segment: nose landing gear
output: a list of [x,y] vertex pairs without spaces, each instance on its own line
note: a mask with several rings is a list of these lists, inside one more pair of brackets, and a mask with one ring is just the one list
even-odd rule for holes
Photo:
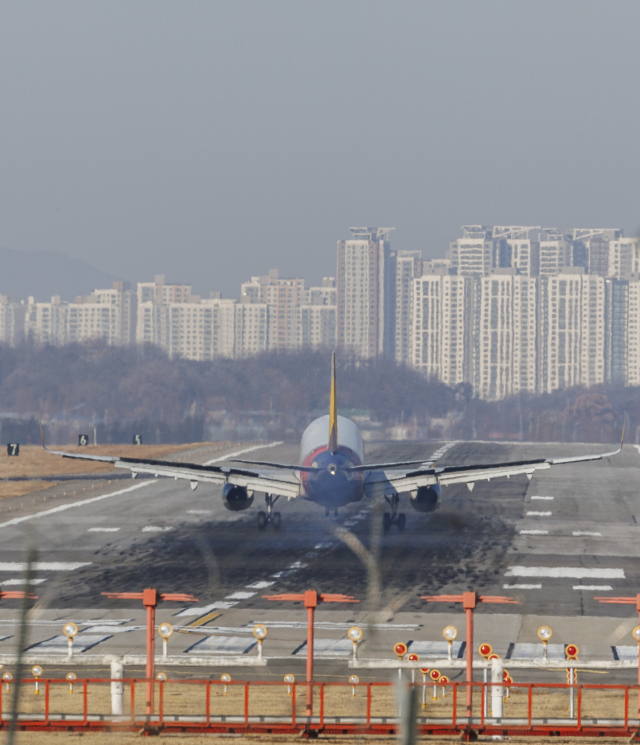
[[398,513],[399,499],[399,495],[395,494],[389,496],[385,495],[385,499],[391,508],[392,512],[391,513],[385,512],[383,515],[383,531],[386,533],[390,531],[392,526],[395,524],[402,533],[405,529],[406,525],[406,515],[403,513]]
[[275,498],[271,495],[265,493],[266,512],[261,510],[258,514],[258,529],[263,532],[270,523],[275,531],[279,531],[281,528],[281,513],[277,511],[273,511],[273,507],[279,498],[279,496],[275,496]]

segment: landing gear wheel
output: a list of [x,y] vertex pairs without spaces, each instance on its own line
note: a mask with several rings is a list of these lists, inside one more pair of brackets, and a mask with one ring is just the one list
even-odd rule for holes
[[392,521],[391,514],[386,512],[383,515],[383,531],[386,533],[390,531],[392,525]]
[[281,513],[276,511],[272,515],[272,516],[271,520],[274,531],[279,531],[281,528]]
[[406,524],[406,516],[404,513],[400,513],[397,518],[397,526],[399,530],[399,531],[403,532],[405,530]]
[[267,524],[267,516],[265,512],[261,510],[258,514],[258,529],[263,532],[266,528]]

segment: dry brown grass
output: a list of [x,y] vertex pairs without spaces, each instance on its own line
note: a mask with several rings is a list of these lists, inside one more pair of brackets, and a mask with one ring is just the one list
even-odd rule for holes
[[[8,457],[4,451],[1,455],[0,479],[21,477],[60,476],[60,482],[35,480],[31,481],[0,481],[0,498],[18,497],[50,488],[64,481],[64,476],[84,474],[115,473],[124,473],[119,469],[115,469],[111,464],[91,461],[69,459],[49,453],[39,446],[31,445],[21,445],[19,457]],[[64,452],[150,459],[161,459],[201,447],[206,447],[214,451],[231,447],[233,443],[221,442],[219,443],[193,443],[177,445],[112,445],[79,447],[75,446],[60,447]],[[177,462],[187,462],[185,457],[171,457]]]

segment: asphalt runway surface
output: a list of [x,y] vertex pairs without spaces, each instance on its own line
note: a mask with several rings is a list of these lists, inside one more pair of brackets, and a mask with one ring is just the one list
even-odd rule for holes
[[[381,511],[367,498],[340,511],[338,517],[325,517],[324,509],[302,499],[279,500],[276,507],[282,514],[282,530],[257,531],[257,512],[265,506],[260,494],[246,512],[232,513],[224,509],[219,488],[201,484],[194,493],[188,483],[166,479],[81,481],[59,486],[34,495],[2,501],[0,512],[0,590],[21,588],[26,546],[35,546],[38,552],[38,602],[30,632],[31,652],[46,654],[67,645],[59,630],[66,619],[79,622],[78,654],[142,653],[144,614],[139,601],[110,600],[101,593],[138,591],[151,586],[163,592],[191,593],[200,600],[196,605],[164,604],[157,617],[178,627],[196,623],[201,634],[175,634],[170,643],[173,653],[255,654],[251,632],[254,622],[265,622],[270,630],[264,653],[281,659],[270,668],[273,672],[304,661],[305,611],[300,603],[273,603],[262,595],[315,589],[355,596],[358,605],[326,605],[317,611],[319,654],[348,657],[352,648],[345,634],[350,625],[376,624],[362,650],[372,657],[392,657],[391,646],[400,639],[429,654],[429,644],[442,643],[441,628],[453,622],[464,637],[464,617],[460,606],[424,602],[420,596],[474,589],[484,595],[506,595],[519,600],[517,605],[482,606],[477,613],[477,634],[503,655],[512,654],[516,644],[537,644],[536,628],[543,622],[554,627],[554,642],[577,642],[585,656],[612,659],[612,646],[633,650],[630,632],[638,622],[635,606],[601,605],[595,597],[636,595],[640,590],[639,492],[640,452],[628,444],[617,457],[591,463],[552,467],[529,480],[524,476],[477,483],[471,493],[465,485],[445,487],[440,509],[431,515],[414,512],[405,496],[401,509],[407,514],[407,528],[376,537]],[[445,447],[439,465],[483,463],[609,451],[612,446],[594,445],[408,442],[385,442],[366,445],[367,462],[425,459]],[[350,531],[366,549],[379,553],[381,599],[373,608],[369,601],[370,578],[364,564],[336,533],[337,528]],[[18,601],[0,601],[0,653],[14,652]],[[282,444],[246,453],[243,457],[297,463],[298,446]],[[214,456],[203,447],[187,456],[201,464]]]

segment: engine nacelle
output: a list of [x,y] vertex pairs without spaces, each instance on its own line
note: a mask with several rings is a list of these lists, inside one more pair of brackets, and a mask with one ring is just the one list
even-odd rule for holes
[[222,494],[225,507],[231,511],[241,511],[247,509],[252,505],[254,498],[253,492],[249,492],[245,487],[234,485],[229,483],[225,483],[222,489]]
[[438,507],[442,490],[440,484],[433,484],[435,485],[419,487],[417,490],[410,492],[410,498],[411,505],[417,512],[430,512],[435,511]]

